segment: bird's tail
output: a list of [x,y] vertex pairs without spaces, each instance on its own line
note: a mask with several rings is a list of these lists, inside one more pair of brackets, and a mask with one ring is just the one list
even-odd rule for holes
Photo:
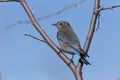
[[79,52],[85,57],[89,57],[89,55],[88,55],[81,49],[79,49]]
[[79,60],[79,62],[81,62],[87,65],[91,65],[86,59],[86,58],[82,53]]

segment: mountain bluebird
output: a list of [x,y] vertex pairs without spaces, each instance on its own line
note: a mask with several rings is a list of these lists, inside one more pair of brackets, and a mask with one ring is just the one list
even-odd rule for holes
[[[64,21],[60,21],[55,24],[52,25],[57,26],[58,30],[57,35],[57,39],[60,45],[62,51],[66,53],[68,53],[74,56],[75,55],[79,55],[80,56],[80,60],[78,61],[82,61],[84,64],[89,65],[87,64],[91,65],[90,64],[86,59],[86,57],[88,57],[87,53],[86,55],[85,53],[82,49],[80,45],[79,39],[78,38],[72,28],[68,22]],[[72,58],[73,60],[73,57]]]

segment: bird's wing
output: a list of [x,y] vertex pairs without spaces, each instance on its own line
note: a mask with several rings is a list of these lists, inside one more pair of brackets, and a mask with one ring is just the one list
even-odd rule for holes
[[[76,54],[80,54],[79,50],[78,49],[80,44],[79,43],[78,39],[75,39],[78,37],[72,32],[70,32],[69,32],[62,31],[58,32],[57,36],[58,40],[60,40],[66,44],[68,45],[70,46],[68,46],[70,50],[74,52]],[[70,33],[71,33],[73,34],[71,35]]]
[[[64,31],[59,31],[57,34],[57,38],[68,44],[74,44],[74,42],[80,42],[78,40],[79,39],[75,39],[76,37],[75,33],[71,31],[68,32]],[[77,41],[76,41],[76,40],[77,40]]]
[[57,33],[57,38],[62,41],[66,44],[70,46],[69,47],[72,51],[78,55],[81,53],[82,54],[85,56],[89,56],[88,55],[84,53],[84,52],[80,46],[80,45],[79,41],[76,35],[73,31],[65,32],[66,31],[61,31]]

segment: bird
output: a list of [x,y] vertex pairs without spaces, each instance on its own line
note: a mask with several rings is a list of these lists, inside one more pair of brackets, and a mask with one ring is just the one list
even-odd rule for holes
[[58,28],[57,37],[58,42],[62,51],[64,52],[72,55],[72,60],[74,56],[75,55],[79,55],[80,57],[79,61],[87,65],[89,65],[87,64],[91,65],[86,59],[86,57],[89,57],[83,50],[80,45],[79,39],[78,38],[76,34],[69,23],[66,21],[59,21],[56,23],[51,25],[58,27],[56,28]]

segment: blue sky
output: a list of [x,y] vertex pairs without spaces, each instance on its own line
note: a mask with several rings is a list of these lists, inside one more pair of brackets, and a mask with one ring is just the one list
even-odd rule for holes
[[[16,24],[18,25],[11,27],[13,28],[6,29],[5,25],[6,26],[15,22],[18,20],[29,20],[29,19],[21,5],[19,3],[11,2],[9,3],[0,3],[0,57],[0,70],[2,77],[3,80],[75,80],[73,75],[71,71],[64,63],[47,44],[40,42],[29,37],[24,36],[24,34],[31,34],[38,37],[38,38],[42,39],[42,38],[32,25],[28,24]],[[100,28],[99,30],[95,32],[90,48],[88,53],[90,57],[88,60],[90,61],[92,65],[90,66],[84,66],[83,70],[83,74],[84,80],[115,80],[120,77],[120,44],[120,38],[119,34],[120,30],[120,22],[119,24],[120,18],[120,8],[115,8],[117,9],[102,11],[101,14],[100,24]],[[49,36],[55,43],[55,44],[59,46],[56,38],[57,28],[53,27],[51,24],[55,23],[58,21],[64,20],[69,22],[75,31],[78,36],[81,43],[81,46],[83,46],[85,41],[90,22],[91,17],[94,3],[94,0],[86,0],[86,1],[77,7],[75,7],[65,11],[59,15],[39,21],[39,23]],[[36,0],[36,2],[33,0],[27,0],[27,2],[34,14],[36,18],[37,17],[52,13],[57,11],[61,9],[66,5],[72,4],[73,3],[78,1],[80,0],[59,0],[61,1],[54,0],[50,1],[44,0],[45,1]],[[101,0],[101,6],[107,7],[108,6],[120,4],[120,0]]]

